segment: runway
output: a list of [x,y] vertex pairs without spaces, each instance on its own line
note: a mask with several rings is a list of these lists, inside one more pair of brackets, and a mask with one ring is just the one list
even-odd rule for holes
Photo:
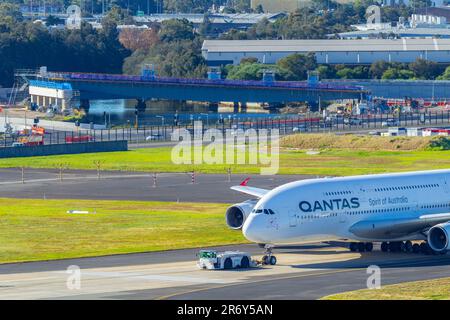
[[[136,254],[45,262],[35,262],[0,266],[0,299],[184,299],[230,299],[234,300],[271,299],[317,299],[327,295],[340,292],[365,288],[367,279],[366,268],[370,265],[377,265],[381,267],[381,285],[417,280],[450,277],[450,255],[430,256],[374,252],[367,254],[352,253],[340,246],[333,244],[315,244],[302,246],[280,248],[275,250],[278,260],[278,265],[244,270],[218,271],[198,270],[195,264],[196,249]],[[71,290],[67,288],[68,275],[66,271],[68,266],[80,266],[81,273],[80,290]],[[261,249],[254,244],[229,247],[220,247],[219,250],[237,249],[257,255],[261,255]]]
[[251,184],[270,189],[285,183],[311,177],[304,175],[279,175],[275,176],[247,175],[236,174],[231,176],[231,181],[228,181],[228,174],[196,174],[194,184],[192,184],[192,175],[187,173],[161,173],[157,174],[156,188],[154,184],[154,178],[152,173],[140,172],[102,171],[99,179],[96,171],[71,170],[63,171],[62,180],[58,169],[25,169],[24,175],[26,183],[22,183],[22,173],[20,167],[11,169],[0,169],[0,197],[16,198],[55,199],[130,200],[153,201],[211,202],[234,203],[248,199],[249,197],[230,190],[230,186],[238,184],[246,178],[251,177]]

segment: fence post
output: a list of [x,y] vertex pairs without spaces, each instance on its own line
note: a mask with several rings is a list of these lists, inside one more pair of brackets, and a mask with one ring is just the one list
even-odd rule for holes
[[101,162],[99,160],[95,160],[94,163],[97,169],[97,180],[100,180],[100,172]]
[[61,183],[63,180],[63,165],[61,162],[59,165],[59,177]]
[[153,187],[156,188],[157,186],[157,174],[155,171],[153,174]]
[[191,177],[191,184],[195,184],[195,172],[193,169]]
[[230,167],[227,169],[228,173],[228,182],[231,182],[231,167]]
[[21,170],[21,179],[23,185],[25,183],[24,174],[24,168],[22,165]]

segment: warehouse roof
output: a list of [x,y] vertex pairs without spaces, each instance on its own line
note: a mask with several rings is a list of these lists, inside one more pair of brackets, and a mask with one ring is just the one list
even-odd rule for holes
[[429,51],[450,50],[450,39],[365,39],[343,40],[336,40],[331,40],[204,40],[202,50],[209,52],[338,52],[361,51]]
[[[450,37],[450,28],[387,28],[385,29],[370,30],[358,31],[354,31],[339,33],[339,36],[344,38],[357,37],[361,37],[376,36],[380,34],[393,34],[397,35],[401,37],[434,37],[438,36],[443,37]],[[335,34],[330,34],[327,36],[333,37]]]

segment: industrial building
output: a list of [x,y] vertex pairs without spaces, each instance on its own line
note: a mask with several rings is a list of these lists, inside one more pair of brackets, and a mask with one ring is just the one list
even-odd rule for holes
[[[225,32],[231,29],[245,30],[261,21],[261,20],[266,19],[271,22],[274,22],[278,19],[286,16],[287,14],[283,12],[278,12],[274,13],[238,13],[234,14],[218,13],[211,13],[207,15],[212,29],[217,33]],[[137,22],[135,23],[144,24],[160,23],[167,20],[178,19],[185,19],[192,23],[195,28],[199,28],[204,23],[205,15],[203,14],[190,14],[180,13],[178,14],[154,14],[143,16],[136,16],[132,18]]]
[[256,57],[261,63],[274,64],[280,59],[292,54],[298,53],[305,54],[309,52],[314,52],[319,64],[370,64],[376,61],[385,60],[383,61],[409,63],[414,61],[418,58],[444,63],[450,63],[450,39],[366,39],[344,40],[337,40],[205,40],[202,47],[202,55],[207,61],[208,65],[215,66],[230,64],[238,65],[243,58]]
[[[450,28],[394,28],[389,28],[378,29],[368,30],[361,30],[338,33],[338,37],[342,39],[363,39],[386,38],[450,38]],[[329,34],[328,37],[334,38],[337,36],[334,34]]]

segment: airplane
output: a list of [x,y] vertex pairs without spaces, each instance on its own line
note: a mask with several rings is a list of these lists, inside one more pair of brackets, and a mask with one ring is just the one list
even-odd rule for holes
[[[232,229],[241,230],[246,239],[266,247],[263,263],[275,265],[277,261],[271,250],[276,245],[282,245],[335,240],[351,241],[349,247],[352,252],[372,252],[374,242],[381,242],[381,251],[386,252],[410,252],[430,254],[445,254],[450,248],[450,170],[434,170],[399,173],[311,179],[288,183],[270,190],[247,186],[249,179],[244,180],[240,185],[231,187],[231,189],[255,197],[242,203],[234,204],[226,210],[226,223]],[[411,241],[422,241],[420,244]]]

